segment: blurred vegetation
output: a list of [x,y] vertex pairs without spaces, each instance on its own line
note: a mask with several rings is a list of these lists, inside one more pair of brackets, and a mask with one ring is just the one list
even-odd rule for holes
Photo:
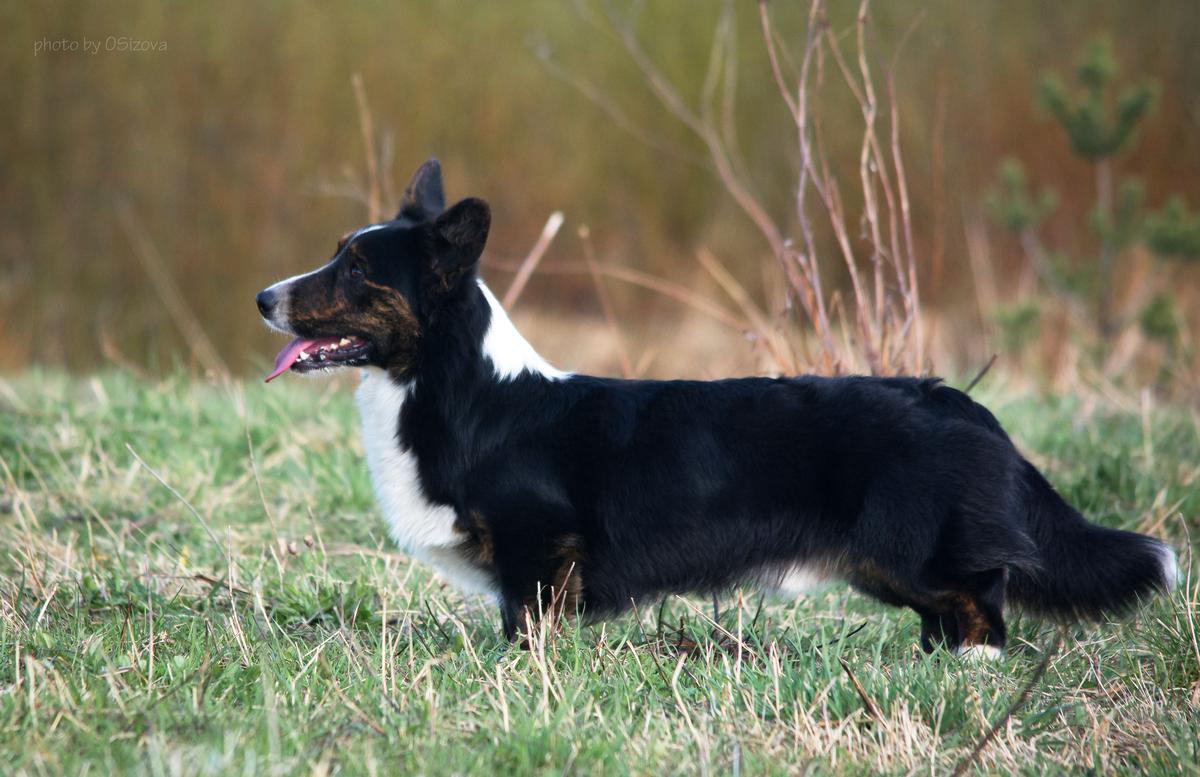
[[[1200,260],[1200,214],[1190,214],[1182,197],[1172,194],[1160,211],[1147,210],[1145,185],[1131,174],[1118,182],[1113,167],[1116,157],[1135,143],[1136,133],[1151,114],[1159,91],[1156,82],[1144,80],[1117,89],[1121,70],[1108,37],[1097,37],[1088,44],[1075,65],[1074,76],[1079,91],[1073,93],[1057,73],[1045,74],[1039,83],[1038,100],[1060,126],[1073,152],[1091,165],[1095,183],[1095,204],[1087,219],[1094,241],[1082,259],[1073,262],[1062,253],[1045,249],[1038,233],[1041,222],[1056,208],[1057,196],[1051,188],[1032,194],[1022,164],[1010,158],[1000,165],[997,183],[986,200],[994,220],[1018,237],[1030,263],[1050,290],[1071,297],[1076,311],[1085,313],[1087,327],[1107,343],[1132,326],[1139,326],[1144,337],[1161,342],[1171,357],[1178,356],[1183,328],[1171,285],[1178,277],[1177,268],[1161,265],[1164,260]],[[1122,281],[1135,248],[1147,249],[1157,259],[1153,275],[1137,289]],[[1027,317],[1000,317],[1001,328],[1010,338],[1018,331],[1028,333],[1037,308],[1026,307]],[[1159,378],[1171,378],[1165,371]]]
[[1085,158],[1094,161],[1113,156],[1129,143],[1137,127],[1153,106],[1158,91],[1154,82],[1143,82],[1127,87],[1110,107],[1108,95],[1114,79],[1120,72],[1108,38],[1095,38],[1075,67],[1075,76],[1083,92],[1073,99],[1061,78],[1056,74],[1045,75],[1040,84],[1040,101],[1065,130],[1074,152]]
[[[362,176],[364,154],[351,77],[359,73],[382,134],[388,173],[400,183],[417,162],[434,153],[443,160],[450,196],[486,196],[496,210],[488,276],[502,287],[509,280],[500,265],[520,260],[552,210],[564,210],[568,226],[550,248],[544,267],[578,261],[578,226],[588,225],[598,259],[651,272],[685,284],[711,283],[697,269],[695,251],[709,247],[748,290],[772,305],[777,277],[763,271],[766,248],[704,162],[704,149],[660,107],[619,44],[581,21],[573,2],[167,3],[125,0],[113,4],[10,4],[0,11],[1,100],[10,118],[0,136],[0,369],[17,369],[33,360],[89,370],[111,359],[159,369],[195,360],[152,267],[179,288],[183,303],[234,371],[256,369],[277,342],[261,328],[251,301],[254,291],[282,276],[313,267],[331,252],[337,236],[363,221],[364,205],[342,195]],[[1029,193],[1027,218],[1064,263],[1093,253],[1096,234],[1080,228],[1095,207],[1090,161],[1070,152],[1056,123],[1029,96],[1041,73],[1070,71],[1078,50],[1099,34],[1111,41],[1113,60],[1125,63],[1134,81],[1154,79],[1154,117],[1138,124],[1152,101],[1139,89],[1117,97],[1111,132],[1071,138],[1070,147],[1108,153],[1115,181],[1136,169],[1145,203],[1168,203],[1139,221],[1138,236],[1151,251],[1177,256],[1196,243],[1198,219],[1185,203],[1200,203],[1200,6],[1190,0],[879,4],[873,8],[871,47],[880,73],[893,65],[925,303],[957,338],[982,329],[964,227],[980,214],[997,163],[1007,155],[1022,159],[1037,182],[1054,182],[1057,207]],[[784,221],[791,207],[796,165],[795,131],[775,90],[760,37],[756,3],[736,2],[736,136],[760,198]],[[655,62],[687,96],[699,96],[720,3],[667,0],[645,4],[637,20],[638,34]],[[586,274],[536,274],[520,305],[559,316],[599,316],[595,293]],[[857,178],[859,136],[833,131],[858,117],[847,95],[814,95],[831,165],[850,179]],[[1041,89],[1049,112],[1067,123],[1088,121],[1114,61],[1096,57],[1085,75],[1082,99],[1050,80]],[[651,324],[680,311],[674,300],[621,287],[614,288],[623,326],[661,341],[666,331]],[[1017,304],[1030,260],[1017,242],[995,241],[989,260],[1003,304]],[[166,51],[34,52],[36,42],[111,37],[166,42]],[[1181,270],[1164,292],[1177,313],[1145,312],[1159,332],[1168,317],[1185,330],[1195,297],[1195,270]],[[771,3],[778,33],[794,56],[803,47],[806,8],[802,3]],[[852,30],[856,3],[831,2],[835,30]],[[978,361],[988,342],[951,349],[950,357]],[[568,348],[552,355],[570,366],[588,363]],[[1112,233],[1100,239],[1118,246],[1118,222],[1097,225]]]

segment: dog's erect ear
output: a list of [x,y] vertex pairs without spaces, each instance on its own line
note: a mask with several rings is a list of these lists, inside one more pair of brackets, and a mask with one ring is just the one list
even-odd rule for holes
[[473,270],[484,250],[490,227],[490,208],[484,200],[476,198],[466,198],[439,215],[430,226],[433,241],[432,270],[448,290],[465,274]]
[[417,169],[403,193],[397,218],[408,218],[418,222],[437,217],[444,209],[444,194],[440,165],[436,158],[430,158]]

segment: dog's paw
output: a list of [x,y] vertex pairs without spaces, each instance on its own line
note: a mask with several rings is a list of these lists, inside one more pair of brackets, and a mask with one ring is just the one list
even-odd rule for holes
[[974,663],[989,662],[993,662],[1001,660],[1004,654],[1002,648],[992,645],[981,644],[955,648],[953,652],[955,656],[964,661]]

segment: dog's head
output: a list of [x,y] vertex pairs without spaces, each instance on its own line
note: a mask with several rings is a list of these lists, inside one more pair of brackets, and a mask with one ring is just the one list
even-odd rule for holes
[[261,315],[270,327],[296,338],[278,354],[268,381],[286,371],[307,372],[352,366],[376,366],[402,377],[412,370],[423,331],[441,303],[473,281],[490,226],[490,211],[484,200],[468,198],[445,210],[440,165],[432,158],[417,170],[405,191],[398,214],[392,220],[353,231],[340,238],[333,256],[325,265],[309,273],[284,280],[258,293],[256,300]]

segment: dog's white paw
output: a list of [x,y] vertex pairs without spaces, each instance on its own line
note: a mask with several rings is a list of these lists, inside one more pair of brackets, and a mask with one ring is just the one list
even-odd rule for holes
[[983,662],[991,662],[998,661],[1003,658],[1003,650],[997,646],[991,645],[969,645],[971,646],[956,648],[953,653],[962,660],[974,663]]

